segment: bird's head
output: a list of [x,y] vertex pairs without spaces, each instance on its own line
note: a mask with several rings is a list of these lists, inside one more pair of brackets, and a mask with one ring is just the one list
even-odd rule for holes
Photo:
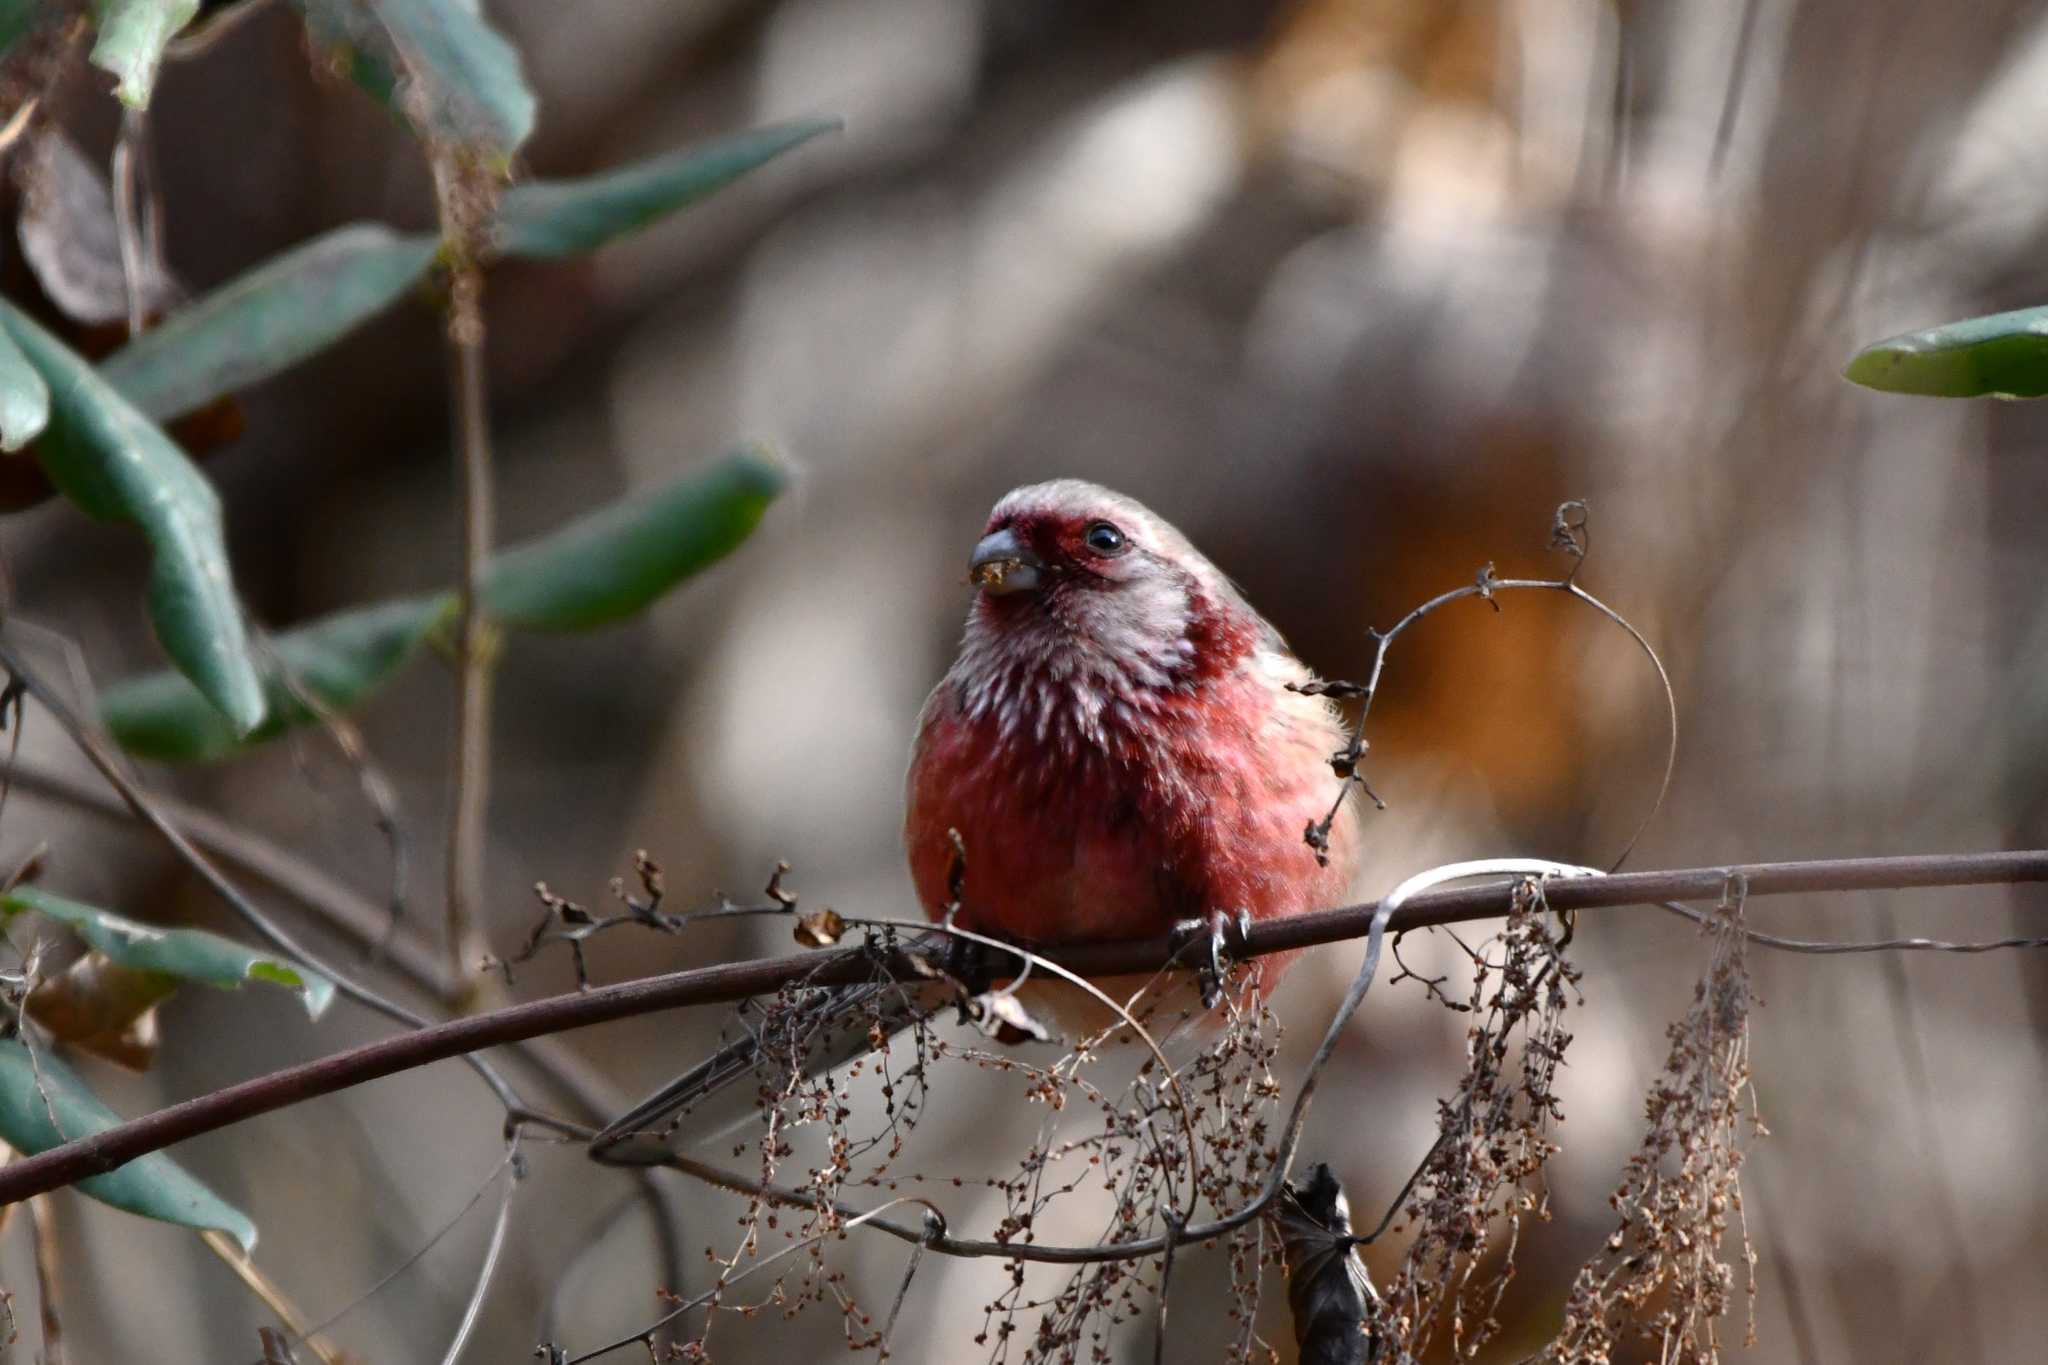
[[977,642],[1013,653],[1085,654],[1090,662],[1154,687],[1206,664],[1226,664],[1254,644],[1266,628],[1228,581],[1177,529],[1132,498],[1081,480],[1058,480],[1014,489],[996,505],[969,560],[969,579],[977,591],[968,629],[970,653]]

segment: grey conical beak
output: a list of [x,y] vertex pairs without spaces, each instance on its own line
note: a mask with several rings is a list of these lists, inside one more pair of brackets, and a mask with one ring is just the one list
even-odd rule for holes
[[979,542],[970,558],[969,581],[986,594],[1000,595],[1036,589],[1040,584],[1046,566],[1008,527],[992,533]]

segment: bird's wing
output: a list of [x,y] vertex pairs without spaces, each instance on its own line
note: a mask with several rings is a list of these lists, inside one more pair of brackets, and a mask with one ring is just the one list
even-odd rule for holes
[[950,982],[899,982],[886,980],[854,986],[816,989],[792,1001],[779,1000],[767,1011],[748,1020],[748,1030],[608,1124],[590,1142],[589,1156],[607,1165],[660,1165],[681,1148],[728,1134],[748,1123],[762,1121],[795,1072],[815,1077],[873,1050],[877,1036],[894,1037],[948,1003],[956,993]]

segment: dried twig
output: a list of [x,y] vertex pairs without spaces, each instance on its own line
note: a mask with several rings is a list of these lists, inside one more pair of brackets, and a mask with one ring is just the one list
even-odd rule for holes
[[1387,631],[1370,631],[1376,651],[1365,684],[1336,680],[1289,686],[1291,690],[1338,699],[1359,699],[1359,712],[1346,746],[1329,759],[1339,782],[1337,795],[1324,817],[1307,825],[1303,836],[1321,862],[1327,862],[1330,833],[1346,799],[1355,785],[1381,810],[1386,806],[1363,775],[1363,758],[1369,747],[1365,737],[1366,723],[1378,694],[1391,646],[1401,635],[1438,610],[1456,601],[1476,598],[1501,611],[1497,593],[1523,590],[1563,592],[1599,612],[1628,635],[1655,671],[1665,704],[1667,731],[1664,761],[1658,791],[1608,870],[1620,870],[1668,796],[1676,769],[1679,729],[1676,695],[1664,662],[1642,632],[1622,614],[1576,584],[1591,545],[1587,504],[1574,499],[1558,506],[1552,519],[1550,547],[1571,559],[1571,570],[1558,579],[1500,579],[1492,562],[1481,567],[1472,583],[1442,593],[1415,607]]
[[1719,1321],[1729,1310],[1739,1280],[1720,1256],[1721,1239],[1733,1227],[1740,1242],[1750,1314],[1749,1343],[1754,1341],[1755,1258],[1741,1208],[1739,1128],[1763,1129],[1743,1103],[1749,1075],[1748,1015],[1752,996],[1740,927],[1745,896],[1739,877],[1730,876],[1726,895],[1704,930],[1711,942],[1710,960],[1686,1017],[1669,1028],[1671,1048],[1663,1069],[1648,1091],[1648,1129],[1611,1199],[1620,1221],[1599,1257],[1580,1270],[1566,1306],[1563,1328],[1539,1358],[1546,1365],[1610,1358],[1636,1335],[1658,1345],[1658,1360],[1675,1365],[1704,1365],[1720,1358]]

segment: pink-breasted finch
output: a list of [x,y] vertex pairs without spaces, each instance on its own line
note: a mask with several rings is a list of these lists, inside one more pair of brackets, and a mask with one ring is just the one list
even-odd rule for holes
[[[1303,832],[1328,809],[1334,787],[1330,759],[1347,741],[1341,718],[1328,700],[1290,689],[1315,679],[1275,630],[1179,531],[1135,500],[1079,479],[1020,486],[997,503],[968,562],[975,592],[958,655],[922,709],[908,770],[904,835],[915,889],[927,915],[975,932],[1038,947],[1154,937],[1189,925],[1276,918],[1339,904],[1351,881],[1361,847],[1355,808],[1347,801],[1329,831],[1326,861],[1319,861]],[[757,1066],[762,1045],[747,1035],[612,1124],[592,1147],[601,1160],[658,1160],[675,1138],[726,1126],[683,1120],[701,1100]],[[872,1008],[877,988],[852,988],[808,1005],[806,1068],[830,1065],[864,1044],[866,1030],[818,1027],[826,1015]],[[1266,958],[1261,977],[1269,985],[1285,963]]]

